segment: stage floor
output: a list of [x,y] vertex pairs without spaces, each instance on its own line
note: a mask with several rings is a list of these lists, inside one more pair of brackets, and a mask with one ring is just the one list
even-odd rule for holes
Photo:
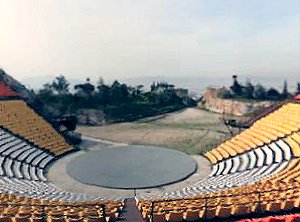
[[113,148],[103,148],[78,156],[67,164],[67,173],[76,180],[82,183],[92,185],[109,188],[130,189],[137,189],[158,187],[178,182],[185,179],[194,173],[197,169],[197,165],[195,160],[185,153],[169,149],[149,146],[132,145]]

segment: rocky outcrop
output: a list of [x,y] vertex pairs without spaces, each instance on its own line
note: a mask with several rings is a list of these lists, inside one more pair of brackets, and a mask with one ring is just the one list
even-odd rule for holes
[[270,101],[254,102],[243,102],[235,100],[229,99],[225,99],[219,98],[220,93],[226,89],[224,88],[207,88],[203,96],[203,100],[198,104],[198,106],[209,110],[214,112],[227,114],[239,116],[243,116],[253,112],[259,109],[265,108],[270,106],[274,103]]
[[80,125],[97,126],[105,124],[105,116],[102,110],[94,109],[81,109],[77,112],[76,117],[77,115],[78,124]]

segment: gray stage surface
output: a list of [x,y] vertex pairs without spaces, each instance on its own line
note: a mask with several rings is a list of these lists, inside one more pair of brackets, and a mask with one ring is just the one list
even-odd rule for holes
[[195,172],[197,168],[196,161],[191,157],[185,153],[169,149],[147,146],[123,146],[125,147],[109,148],[102,148],[96,151],[91,151],[76,158],[67,165],[67,171],[70,176],[82,183],[110,188],[130,189],[153,188],[177,182],[186,178]]

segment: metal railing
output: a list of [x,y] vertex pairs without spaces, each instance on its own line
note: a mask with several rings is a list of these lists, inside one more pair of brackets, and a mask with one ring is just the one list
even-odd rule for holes
[[[155,207],[161,203],[166,203],[176,201],[188,201],[199,200],[203,200],[203,205],[198,209],[204,209],[204,213],[203,218],[198,219],[212,219],[207,217],[207,209],[214,208],[219,205],[209,206],[209,202],[213,202],[215,200],[222,198],[242,197],[246,197],[251,195],[256,196],[255,200],[246,202],[240,204],[250,205],[257,204],[257,207],[255,213],[259,215],[266,213],[263,208],[263,204],[268,201],[270,202],[277,201],[285,201],[286,197],[279,198],[274,199],[270,198],[270,200],[262,198],[267,194],[271,192],[279,192],[277,193],[299,190],[300,188],[300,184],[294,187],[280,188],[273,188],[265,189],[265,186],[263,182],[258,182],[253,185],[256,189],[249,192],[242,192],[239,194],[228,194],[212,196],[207,195],[202,197],[192,197],[177,199],[178,198],[157,200],[151,201],[150,210],[150,215],[149,222],[156,222],[154,219],[154,215],[156,212]],[[173,209],[165,209],[167,210],[159,211],[166,214],[173,211]],[[185,209],[188,210],[188,207],[183,207],[179,208],[176,208],[176,210],[182,210],[183,213]],[[235,204],[224,204],[224,206],[232,206]],[[247,185],[243,188],[247,189]],[[238,215],[230,215],[233,217]],[[245,217],[247,214],[251,214],[246,212]],[[240,190],[243,187],[239,187]],[[197,208],[196,204],[194,208]],[[300,199],[300,195],[299,193],[299,197]]]

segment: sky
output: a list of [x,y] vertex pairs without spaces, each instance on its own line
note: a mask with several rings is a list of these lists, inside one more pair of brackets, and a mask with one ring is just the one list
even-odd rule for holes
[[0,66],[8,73],[18,79],[63,74],[69,78],[80,78],[88,76],[92,78],[124,78],[157,76],[178,77],[212,77],[216,78],[236,74],[270,77],[277,76],[295,76],[300,74],[300,0],[159,0],[88,0],[0,0]]

